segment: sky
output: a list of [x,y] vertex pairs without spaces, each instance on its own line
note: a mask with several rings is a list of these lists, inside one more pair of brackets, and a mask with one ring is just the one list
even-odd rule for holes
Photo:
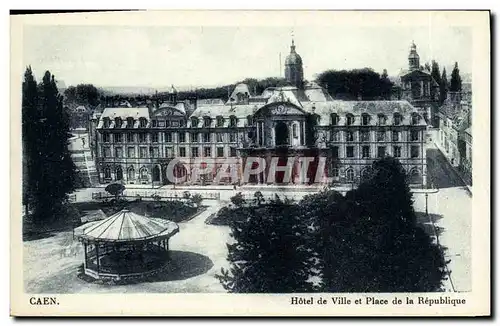
[[449,78],[454,62],[458,62],[461,72],[470,73],[472,69],[472,31],[467,27],[386,27],[319,26],[301,27],[288,26],[278,27],[230,27],[114,26],[93,26],[73,25],[35,26],[25,26],[23,38],[23,66],[31,65],[38,80],[47,69],[68,86],[83,83],[90,83],[102,87],[167,87],[173,84],[181,88],[223,85],[249,78],[259,78],[283,76],[283,61],[289,52],[292,35],[295,41],[296,49],[303,59],[305,79],[313,80],[316,74],[328,69],[349,69],[369,67],[381,73],[385,68],[391,76],[408,67],[408,54],[412,40],[416,44],[422,65],[434,59],[447,69]]

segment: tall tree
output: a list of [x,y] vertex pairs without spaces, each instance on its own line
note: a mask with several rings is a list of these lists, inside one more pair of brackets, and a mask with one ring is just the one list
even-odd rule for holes
[[390,100],[391,98],[391,92],[393,84],[390,80],[386,69],[384,69],[383,72],[380,77],[380,97],[385,100]]
[[345,70],[338,71],[334,70],[328,70],[323,72],[318,75],[317,80],[318,83],[325,86],[330,94],[336,98],[348,100],[356,100],[360,99],[369,100],[373,100],[382,97],[383,86],[384,81],[379,74],[368,68],[363,69]]
[[306,292],[310,290],[311,286],[308,282],[310,271],[308,263],[310,258],[310,253],[307,247],[304,224],[294,212],[294,205],[278,200],[265,203],[256,204],[250,207],[237,207],[231,210],[232,217],[230,221],[231,233],[236,242],[228,245],[228,260],[230,264],[229,271],[223,268],[220,275],[215,275],[227,291],[235,293],[279,293]]
[[458,63],[456,61],[455,64],[451,74],[450,84],[449,91],[452,92],[460,92],[462,88],[462,82],[459,69],[458,67]]
[[[69,114],[63,109],[62,98],[58,92],[54,77],[47,71],[44,76],[42,82],[38,87],[36,103],[26,101],[22,108],[26,110],[26,115],[23,116],[23,126],[33,130],[27,132],[26,137],[26,158],[29,163],[27,167],[26,182],[30,184],[30,190],[29,205],[32,209],[32,217],[35,224],[52,221],[58,217],[60,210],[67,199],[67,194],[74,190],[74,185],[76,181],[76,169],[71,157],[68,147],[69,131]],[[33,88],[32,82],[29,82],[31,71],[27,71],[25,82],[29,86],[30,92]],[[27,91],[26,98],[32,94]]]
[[435,60],[432,61],[431,74],[432,78],[435,80],[438,85],[441,85],[441,75],[439,65]]
[[22,141],[23,185],[22,193],[23,197],[23,204],[26,209],[26,214],[28,214],[31,208],[30,202],[32,202],[38,186],[36,178],[38,171],[34,168],[39,158],[39,153],[38,148],[40,140],[40,135],[39,128],[40,118],[38,108],[37,83],[33,75],[31,67],[27,67],[25,73],[22,88]]
[[439,100],[440,104],[443,104],[447,97],[448,89],[448,81],[447,76],[446,69],[444,66],[441,78],[441,82],[439,85],[440,92],[440,96]]
[[78,84],[76,87],[72,86],[68,87],[64,92],[64,102],[67,104],[71,103],[75,105],[83,105],[89,107],[93,107],[98,105],[101,93],[94,85],[90,84]]

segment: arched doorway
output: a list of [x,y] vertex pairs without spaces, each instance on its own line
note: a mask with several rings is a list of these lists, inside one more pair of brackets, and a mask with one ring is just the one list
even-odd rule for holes
[[146,183],[148,182],[148,171],[146,167],[142,167],[139,172],[140,176],[140,178],[141,182]]
[[288,127],[284,122],[280,121],[276,123],[275,130],[275,145],[278,146],[287,146],[290,144],[289,139],[289,132]]
[[123,171],[121,166],[119,166],[121,165],[117,166],[115,171],[116,175],[116,180],[118,181],[123,180]]
[[134,166],[130,166],[127,171],[127,180],[130,182],[135,180],[135,171],[133,167]]
[[160,169],[156,164],[153,168],[152,173],[152,181],[155,182],[159,182],[160,180]]
[[109,166],[106,166],[104,169],[104,178],[107,179],[111,179],[111,170]]
[[345,173],[346,173],[346,178],[347,182],[354,182],[354,170],[352,168],[348,168]]

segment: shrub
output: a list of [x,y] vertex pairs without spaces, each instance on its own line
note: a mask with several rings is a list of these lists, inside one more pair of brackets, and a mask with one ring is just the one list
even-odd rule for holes
[[112,183],[108,185],[107,185],[105,189],[105,191],[109,193],[114,196],[117,201],[119,197],[122,194],[125,189],[125,187],[123,184],[119,183]]
[[231,203],[235,206],[238,207],[240,207],[244,205],[245,201],[241,192],[238,192],[238,193],[230,198]]
[[199,194],[195,194],[190,197],[190,201],[198,208],[201,203],[203,199],[201,195]]

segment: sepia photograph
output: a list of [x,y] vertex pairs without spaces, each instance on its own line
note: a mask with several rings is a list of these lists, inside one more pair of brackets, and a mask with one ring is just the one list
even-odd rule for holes
[[[422,313],[422,309],[448,309],[445,314],[489,314],[489,254],[480,249],[489,248],[489,12],[284,12],[274,11],[168,12],[58,14],[12,17],[12,51],[18,51],[11,67],[12,111],[19,112],[12,134],[12,190],[12,253],[17,286],[11,289],[11,301],[20,301],[17,314],[61,315],[79,313],[119,314],[115,308],[63,308],[66,299],[90,295],[106,302],[102,295],[140,296],[182,301],[196,294],[204,300],[225,302],[216,310],[223,316],[231,311],[231,301],[247,300],[244,305],[265,305],[266,295],[289,313],[311,315],[319,304],[317,314],[336,314],[336,309],[384,306],[385,310],[405,305],[409,315]],[[143,304],[140,313],[192,315],[186,310]],[[481,217],[475,211],[484,199]],[[481,236],[486,243],[474,244]],[[486,282],[481,288],[475,280]]]

